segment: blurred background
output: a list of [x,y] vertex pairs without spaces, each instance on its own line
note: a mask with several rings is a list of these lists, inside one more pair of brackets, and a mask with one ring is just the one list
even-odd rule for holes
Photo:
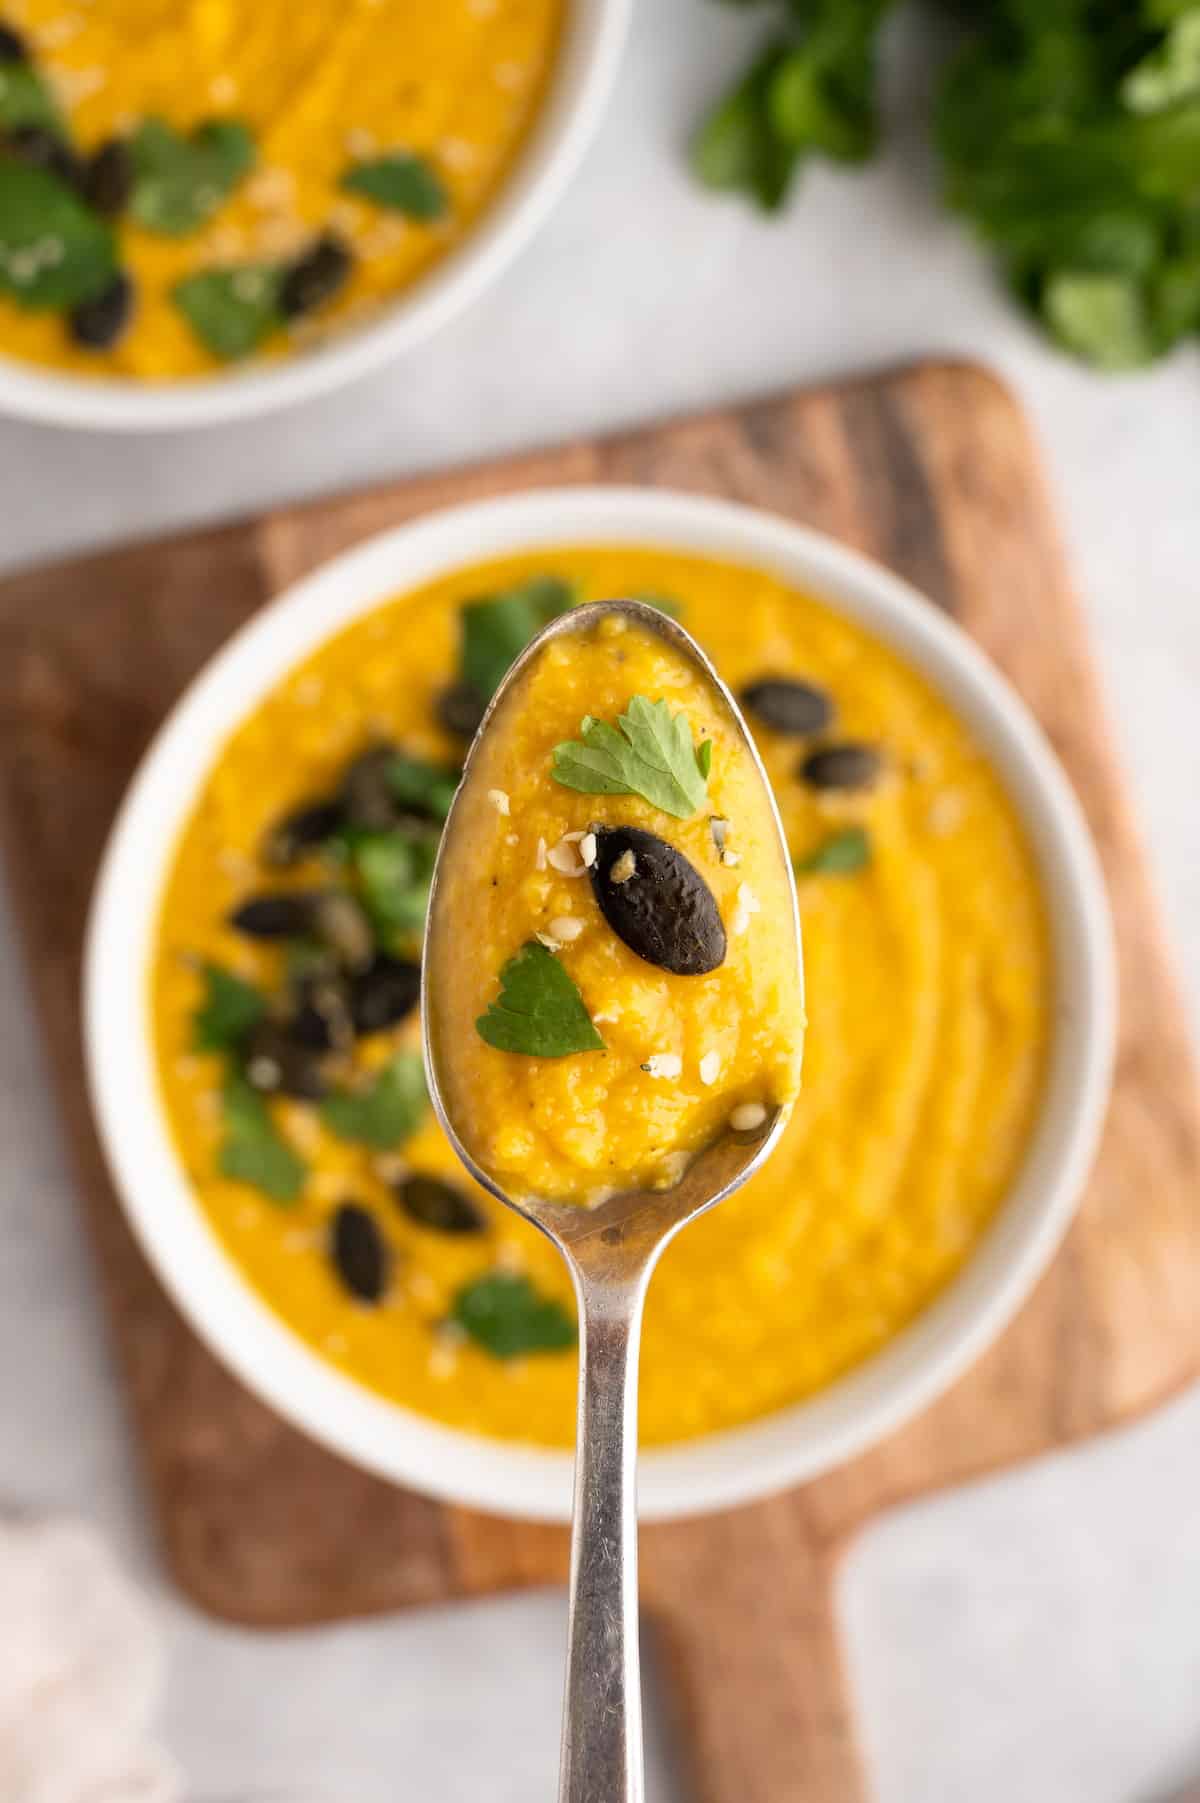
[[[484,300],[428,343],[357,386],[270,419],[183,436],[105,437],[0,421],[2,567],[267,505],[925,353],[979,356],[1011,382],[1036,425],[1156,871],[1193,1021],[1200,1021],[1200,815],[1195,802],[1200,706],[1200,364],[1194,344],[1135,374],[1102,375],[1061,354],[1012,305],[974,240],[941,204],[926,122],[940,36],[907,8],[884,34],[884,151],[862,171],[814,163],[780,214],[768,217],[696,187],[684,155],[695,121],[748,54],[759,28],[747,9],[683,0],[641,0],[612,104],[564,204]],[[158,1726],[195,1802],[363,1803],[399,1795],[436,1803],[479,1794],[506,1803],[553,1794],[565,1608],[558,1594],[286,1636],[240,1634],[201,1618],[166,1587],[155,1556],[104,1343],[93,1281],[8,915],[0,923],[0,1127],[4,1256],[0,1261],[0,1496],[5,1504],[88,1516],[148,1591],[166,1644],[166,1693]],[[1200,1773],[1200,1403],[1190,1396],[1112,1440],[899,1514],[875,1527],[852,1552],[841,1589],[847,1644],[874,1794],[883,1802],[1166,1803]],[[650,1795],[659,1803],[678,1797],[651,1695]]]

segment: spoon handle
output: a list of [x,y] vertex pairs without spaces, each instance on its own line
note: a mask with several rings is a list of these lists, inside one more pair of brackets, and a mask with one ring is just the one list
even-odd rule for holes
[[581,1329],[581,1351],[567,1661],[559,1803],[643,1803],[644,1789],[638,1615],[636,1482],[638,1357],[646,1274],[597,1280],[575,1267]]

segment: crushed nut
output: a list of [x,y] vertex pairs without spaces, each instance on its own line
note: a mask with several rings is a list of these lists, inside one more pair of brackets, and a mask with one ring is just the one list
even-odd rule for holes
[[732,1129],[737,1132],[752,1131],[762,1126],[767,1118],[767,1108],[760,1103],[744,1103],[734,1109],[729,1118],[729,1123]]

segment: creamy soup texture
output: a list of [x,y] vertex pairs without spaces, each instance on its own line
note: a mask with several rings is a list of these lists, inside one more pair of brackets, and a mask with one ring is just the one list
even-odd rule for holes
[[[1029,844],[997,776],[961,721],[920,676],[867,632],[765,572],[645,548],[556,548],[459,571],[378,607],[286,675],[230,738],[203,786],[170,865],[150,978],[163,1108],[201,1208],[239,1270],[294,1331],[348,1375],[417,1412],[503,1438],[565,1446],[574,1433],[573,1308],[568,1278],[549,1243],[464,1178],[421,1098],[412,969],[432,848],[476,709],[526,635],[571,600],[641,594],[673,606],[744,703],[775,790],[798,877],[808,1016],[802,1089],[784,1139],[764,1172],[670,1246],[650,1291],[642,1369],[642,1430],[652,1444],[747,1422],[813,1393],[881,1348],[941,1290],[969,1256],[1019,1169],[1037,1111],[1046,1055],[1051,974],[1043,905]],[[492,847],[523,881],[550,822],[516,808]],[[494,990],[501,947],[490,917],[472,948]],[[645,1076],[642,1098],[670,1112],[681,1104],[668,1079]],[[735,868],[708,865],[726,915],[736,903]],[[584,824],[592,798],[563,792],[562,831]],[[683,1095],[698,1094],[699,1041],[687,1044]],[[588,994],[587,959],[557,953]],[[688,842],[698,864],[706,855],[699,811]],[[293,1035],[318,1042],[300,1056]]]

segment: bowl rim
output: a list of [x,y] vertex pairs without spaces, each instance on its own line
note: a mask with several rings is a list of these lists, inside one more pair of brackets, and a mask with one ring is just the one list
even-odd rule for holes
[[280,359],[162,384],[63,373],[0,353],[0,414],[68,428],[130,432],[188,429],[266,415],[346,385],[425,340],[477,298],[508,267],[551,212],[577,168],[602,115],[614,81],[634,0],[569,0],[549,87],[508,175],[460,243],[370,323],[336,331],[322,344]]
[[159,1098],[149,1021],[148,966],[164,881],[194,799],[228,735],[284,673],[336,632],[395,593],[489,557],[572,544],[650,545],[766,569],[864,625],[916,666],[958,713],[999,772],[1031,839],[1050,915],[1055,975],[1052,1045],[1042,1109],[1018,1178],[966,1265],[930,1305],[872,1357],[814,1396],[749,1424],[642,1453],[639,1502],[644,1519],[679,1517],[741,1503],[813,1477],[879,1439],[939,1395],[1002,1329],[1044,1268],[1071,1219],[1104,1122],[1117,1020],[1114,951],[1106,890],[1087,827],[1065,776],[1026,706],[963,631],[900,577],[819,533],[745,505],[672,491],[598,487],[535,491],[443,509],[380,534],[318,568],[261,610],[218,651],[177,701],[143,758],[112,829],[94,892],[84,957],[84,1039],[90,1095],[109,1169],[134,1233],[171,1297],[195,1330],[252,1391],[304,1432],[369,1471],[446,1501],[527,1519],[566,1520],[571,1507],[571,1453],[510,1444],[440,1425],[364,1389],[309,1348],[251,1289],[206,1222],[172,1146]]

